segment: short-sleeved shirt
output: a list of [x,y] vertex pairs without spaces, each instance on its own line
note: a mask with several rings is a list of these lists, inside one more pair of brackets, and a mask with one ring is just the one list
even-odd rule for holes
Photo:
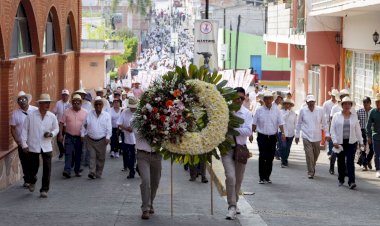
[[21,143],[21,135],[23,127],[24,121],[26,119],[27,115],[36,110],[38,110],[38,108],[34,106],[30,105],[29,106],[27,111],[24,111],[21,109],[20,108],[12,112],[9,125],[11,126],[15,126],[17,143]]
[[72,108],[68,108],[64,113],[60,121],[62,123],[65,125],[65,132],[73,136],[80,136],[81,134],[81,129],[87,116],[87,112],[85,109],[81,108],[81,110],[77,111],[76,111]]
[[[133,119],[133,113],[129,110],[131,109],[125,109],[121,114],[118,120],[117,124],[122,126],[125,127],[130,127]],[[136,144],[136,140],[134,132],[130,132],[123,130],[124,134],[124,142],[127,144]]]

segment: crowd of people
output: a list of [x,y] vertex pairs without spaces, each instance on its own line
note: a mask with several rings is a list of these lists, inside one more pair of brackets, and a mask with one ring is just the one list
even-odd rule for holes
[[[145,38],[145,46],[137,60],[138,67],[146,71],[157,70],[169,70],[175,68],[175,66],[188,66],[192,62],[194,47],[193,42],[188,40],[193,40],[193,38],[189,31],[185,26],[186,22],[190,17],[179,11],[171,14],[165,10],[161,10],[156,12],[154,19],[156,23],[152,28]],[[172,38],[172,33],[177,33],[178,37],[177,43],[174,45]]]

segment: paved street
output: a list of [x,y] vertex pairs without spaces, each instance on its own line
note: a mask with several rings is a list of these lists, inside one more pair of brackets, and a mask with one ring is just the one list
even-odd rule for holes
[[293,143],[289,161],[289,168],[284,169],[280,168],[280,161],[274,160],[273,172],[271,178],[273,184],[268,184],[262,185],[258,184],[258,151],[256,144],[251,144],[250,149],[254,154],[254,158],[251,158],[247,166],[242,188],[243,192],[250,191],[255,191],[255,196],[245,196],[246,200],[250,203],[254,210],[254,212],[259,214],[268,225],[287,225],[291,226],[298,225],[380,225],[380,179],[376,179],[374,171],[366,172],[361,172],[357,164],[356,167],[356,183],[358,186],[356,190],[348,190],[347,179],[344,187],[338,187],[337,175],[330,175],[328,172],[328,161],[325,151],[321,151],[321,154],[317,164],[317,170],[315,179],[311,180],[307,178],[305,155],[301,145],[296,145]]
[[87,179],[87,169],[83,173],[83,178],[63,179],[61,175],[63,167],[63,161],[59,161],[54,158],[51,186],[48,199],[39,199],[39,191],[41,179],[37,182],[36,190],[33,194],[21,187],[21,181],[6,190],[0,192],[0,226],[43,225],[49,226],[56,225],[97,225],[101,226],[116,225],[153,225],[157,226],[178,225],[185,225],[232,226],[239,225],[239,221],[228,221],[224,219],[227,204],[214,188],[214,216],[210,216],[210,184],[201,184],[199,178],[197,182],[188,182],[189,176],[182,166],[174,165],[174,218],[170,217],[170,163],[166,161],[163,165],[161,184],[155,202],[155,215],[148,221],[140,220],[141,212],[140,207],[141,203],[139,185],[141,180],[138,176],[130,181],[126,179],[127,174],[121,171],[122,159],[106,159],[105,171],[102,179],[91,180]]

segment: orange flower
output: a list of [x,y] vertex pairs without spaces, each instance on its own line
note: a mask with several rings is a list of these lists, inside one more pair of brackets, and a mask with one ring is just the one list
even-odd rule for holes
[[170,106],[173,106],[173,101],[171,100],[167,100],[165,104],[168,109]]
[[177,89],[173,92],[173,96],[176,97],[180,96],[182,94],[180,90],[178,89]]

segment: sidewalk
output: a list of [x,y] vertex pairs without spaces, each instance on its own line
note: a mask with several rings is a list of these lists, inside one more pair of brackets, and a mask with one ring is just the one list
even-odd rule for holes
[[[335,168],[335,175],[330,175],[328,171],[329,167],[329,162],[327,158],[326,151],[322,150],[318,159],[315,178],[311,180],[307,178],[307,174],[305,156],[302,143],[297,145],[293,144],[289,160],[289,168],[280,168],[280,161],[274,160],[272,176],[270,177],[274,184],[268,184],[262,185],[258,184],[258,148],[255,140],[252,144],[248,143],[248,146],[253,155],[247,164],[245,175],[242,186],[242,192],[254,192],[254,195],[244,195],[245,199],[253,208],[254,214],[259,215],[264,220],[267,225],[274,226],[281,225],[298,226],[303,225],[307,226],[316,225],[379,225],[380,201],[380,179],[375,178],[375,171],[362,172],[356,163],[356,183],[358,187],[354,190],[348,189],[347,180],[344,186],[338,188],[337,171],[337,165]],[[218,171],[214,172],[221,177],[217,181],[222,182],[217,185],[224,188],[224,175]],[[219,164],[215,161],[214,165]],[[217,169],[218,165],[213,168]]]
[[173,164],[174,206],[174,218],[170,214],[170,162],[163,161],[162,177],[158,193],[154,205],[156,213],[148,220],[141,220],[141,212],[140,207],[141,203],[139,186],[140,182],[139,175],[132,179],[126,179],[127,174],[121,171],[122,165],[122,159],[111,159],[107,157],[102,179],[90,180],[86,177],[89,170],[85,169],[81,178],[63,179],[62,174],[64,162],[54,158],[52,163],[51,188],[46,199],[39,198],[42,168],[40,168],[38,181],[36,185],[36,191],[32,193],[21,187],[21,181],[8,189],[0,192],[0,226],[43,225],[50,226],[62,225],[66,226],[73,225],[103,226],[120,225],[152,225],[156,226],[183,225],[232,226],[240,225],[239,220],[231,221],[225,220],[227,205],[225,200],[219,194],[214,185],[214,215],[210,216],[210,183],[202,184],[199,179],[195,182],[188,181],[189,173],[180,165]]

